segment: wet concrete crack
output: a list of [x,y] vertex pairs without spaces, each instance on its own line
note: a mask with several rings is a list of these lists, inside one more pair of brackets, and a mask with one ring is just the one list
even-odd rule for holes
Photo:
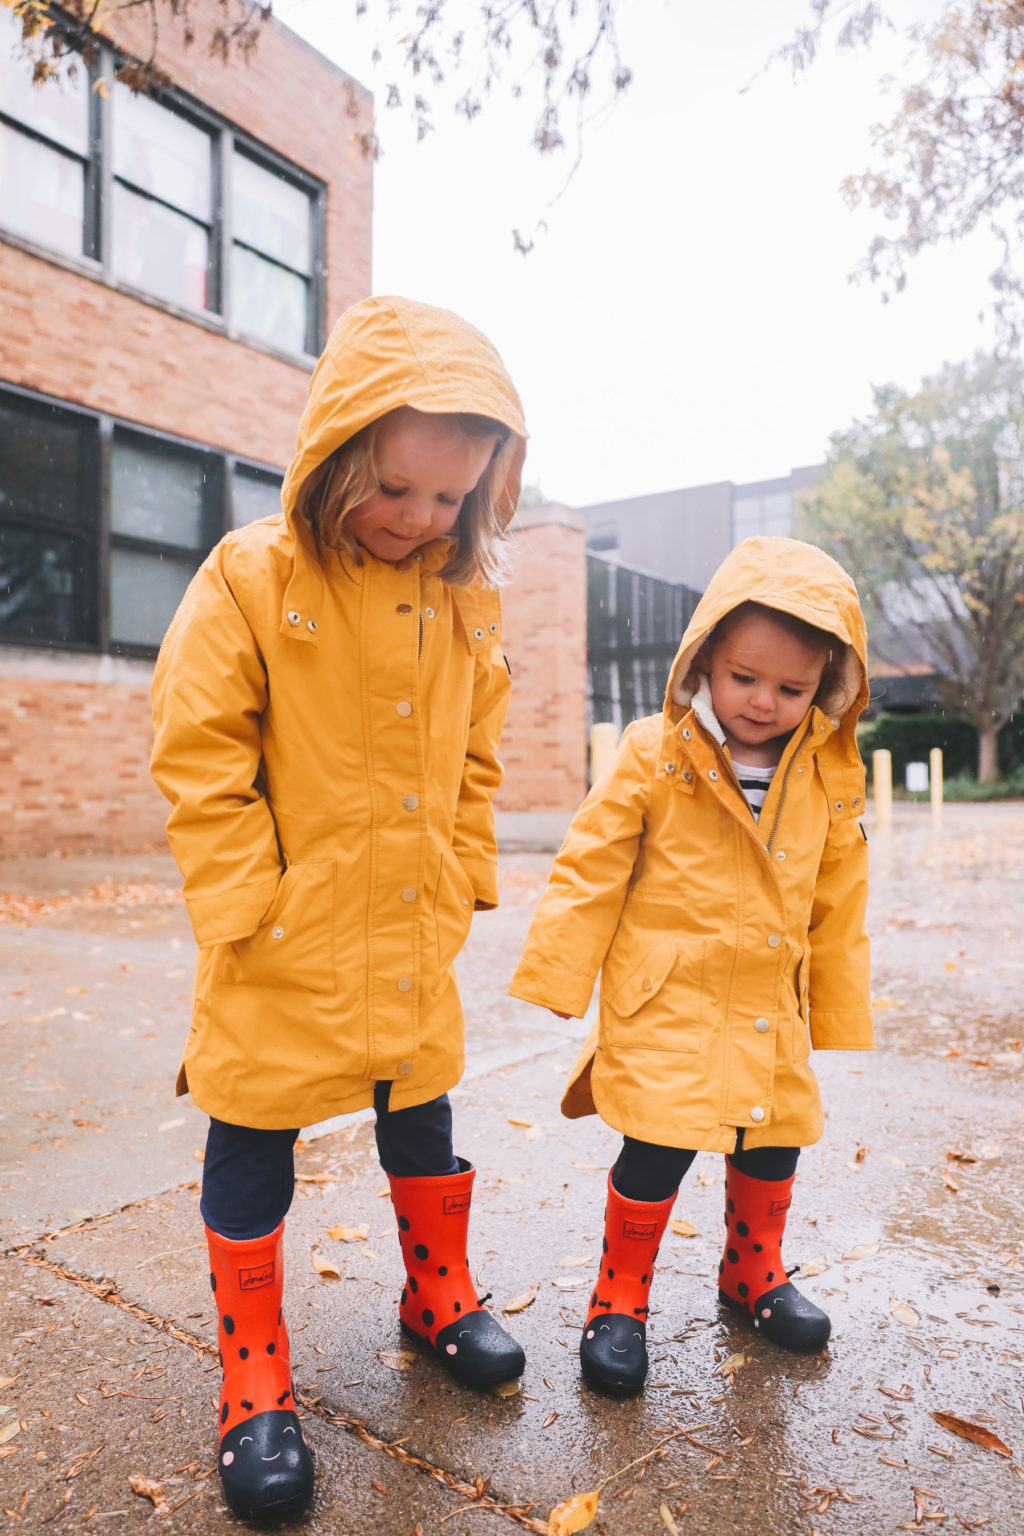
[[[546,1536],[549,1523],[531,1517],[533,1505],[519,1506],[504,1503],[487,1493],[490,1479],[478,1476],[475,1483],[469,1483],[438,1465],[407,1451],[402,1444],[383,1440],[367,1429],[365,1423],[340,1411],[333,1411],[320,1406],[320,1400],[300,1391],[295,1394],[303,1409],[326,1424],[355,1436],[370,1448],[431,1478],[468,1502],[464,1507],[485,1509],[503,1516],[524,1529]],[[199,1361],[206,1357],[219,1359],[218,1347],[201,1340],[191,1333],[120,1295],[114,1283],[91,1280],[37,1253],[22,1248],[14,1251],[11,1256],[69,1282],[98,1299],[116,1307],[194,1351]]]

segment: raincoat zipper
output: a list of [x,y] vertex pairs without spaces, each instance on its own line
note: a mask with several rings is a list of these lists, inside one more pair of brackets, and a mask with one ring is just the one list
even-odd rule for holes
[[792,754],[785,770],[780,796],[770,837],[765,847],[767,852],[771,854],[777,833],[788,788],[788,783],[793,766],[810,732],[809,726],[796,749]]

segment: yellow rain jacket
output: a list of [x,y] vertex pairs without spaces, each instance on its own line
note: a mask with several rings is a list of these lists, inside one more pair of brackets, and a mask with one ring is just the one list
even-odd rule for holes
[[[636,1139],[667,1146],[729,1153],[742,1126],[745,1147],[809,1144],[820,1137],[824,1121],[808,1049],[871,1049],[868,943],[864,927],[868,850],[858,819],[864,808],[864,773],[855,738],[856,720],[867,700],[866,637],[855,588],[840,566],[816,548],[787,538],[753,538],[735,548],[715,574],[685,633],[670,675],[663,714],[642,719],[627,729],[613,763],[592,789],[569,830],[537,912],[510,990],[517,998],[582,1017],[601,972],[600,1016],[573,1071],[561,1108],[569,1118],[597,1112],[609,1125]],[[730,758],[690,705],[700,680],[694,660],[711,627],[746,599],[785,611],[833,634],[841,648],[842,687],[793,732],[756,822],[732,770]]]
[[218,544],[195,576],[166,635],[155,670],[153,774],[172,807],[167,825],[199,951],[191,1026],[178,1083],[209,1115],[263,1129],[300,1126],[371,1104],[374,1081],[392,1080],[391,1108],[424,1103],[457,1083],[463,1070],[463,1019],[452,963],[468,934],[472,913],[497,904],[492,798],[503,774],[496,752],[509,692],[496,590],[452,587],[438,575],[452,548],[445,538],[396,563],[332,553],[320,564],[307,525],[293,514],[297,490],[309,472],[360,428],[402,404],[429,413],[478,412],[508,425],[515,442],[502,506],[511,518],[519,490],[526,435],[520,402],[497,353],[480,332],[450,313],[397,298],[359,302],[340,318],[314,373],[294,459],[281,492],[284,512],[231,533]]

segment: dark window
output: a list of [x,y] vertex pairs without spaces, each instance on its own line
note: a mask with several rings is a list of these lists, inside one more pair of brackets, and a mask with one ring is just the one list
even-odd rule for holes
[[30,69],[20,53],[21,26],[9,9],[0,5],[0,205],[4,225],[12,232],[68,255],[82,255],[85,249],[86,186],[90,151],[88,73],[82,61],[70,61],[61,68],[59,78],[37,87],[32,82]]
[[112,264],[115,275],[168,301],[196,309],[208,309],[213,209],[213,142],[210,134],[153,99],[115,83],[112,104],[113,173]]
[[111,468],[110,534],[110,635],[113,646],[158,646],[192,576],[221,531],[223,496],[223,461],[219,456],[178,447],[127,429],[117,428],[114,434]]
[[95,421],[48,407],[0,396],[0,572],[0,637],[40,643],[96,644],[97,534],[96,484],[97,434]]
[[240,465],[235,468],[232,487],[232,526],[236,528],[281,512],[281,477],[261,470]]

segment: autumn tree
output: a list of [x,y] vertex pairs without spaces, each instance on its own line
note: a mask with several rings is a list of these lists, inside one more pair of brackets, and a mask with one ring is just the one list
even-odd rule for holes
[[1024,370],[1018,362],[979,355],[971,364],[948,365],[912,395],[891,386],[875,390],[875,413],[832,437],[826,476],[802,501],[801,534],[834,554],[855,577],[865,609],[874,656],[890,663],[905,662],[912,652],[935,668],[944,704],[950,712],[973,723],[979,735],[978,779],[989,783],[997,773],[997,733],[1024,699]]

